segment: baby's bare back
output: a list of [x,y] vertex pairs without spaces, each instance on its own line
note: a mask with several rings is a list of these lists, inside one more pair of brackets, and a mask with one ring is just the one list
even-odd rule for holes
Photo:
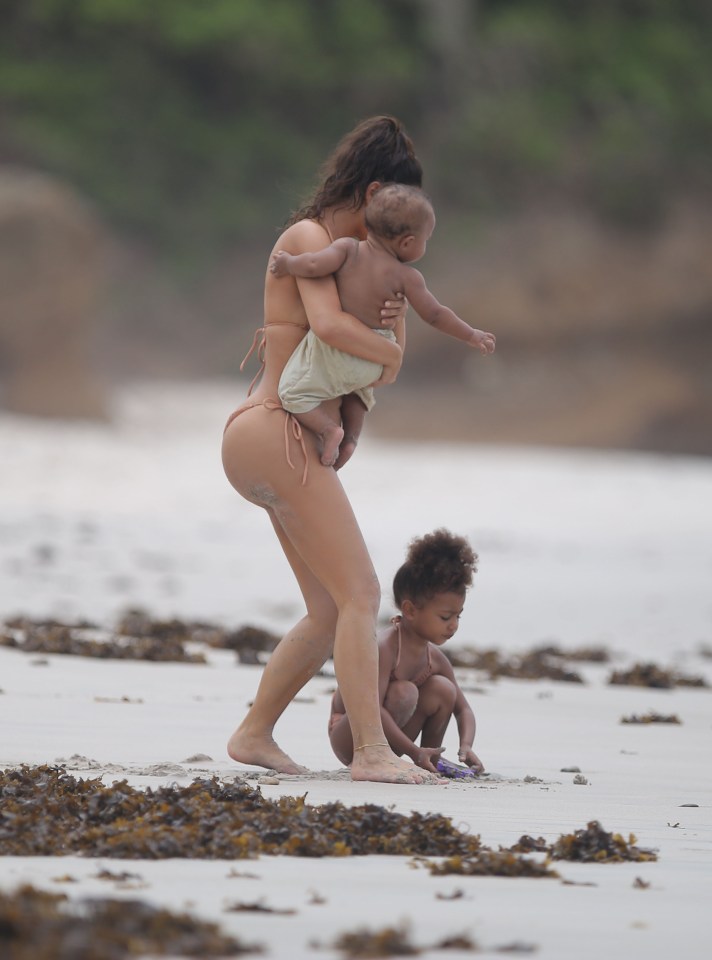
[[389,254],[375,250],[364,240],[355,245],[335,276],[341,304],[343,309],[374,329],[382,329],[381,310],[386,300],[394,299],[397,295],[404,292],[403,278],[408,267]]

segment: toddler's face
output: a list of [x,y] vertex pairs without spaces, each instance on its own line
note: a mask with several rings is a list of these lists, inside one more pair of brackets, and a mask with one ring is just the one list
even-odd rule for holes
[[430,600],[416,607],[410,619],[410,624],[415,631],[427,640],[438,645],[443,644],[453,636],[458,629],[460,616],[464,607],[465,595],[457,592],[444,592],[434,595]]

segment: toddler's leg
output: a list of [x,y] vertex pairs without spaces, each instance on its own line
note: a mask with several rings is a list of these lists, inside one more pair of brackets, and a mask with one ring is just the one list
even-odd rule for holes
[[320,459],[322,464],[326,466],[333,466],[337,460],[340,445],[344,436],[344,428],[331,417],[325,405],[321,404],[311,410],[304,413],[293,414],[300,423],[316,434],[320,441]]
[[416,708],[412,716],[402,729],[414,743],[421,734],[420,747],[441,747],[447,727],[451,718],[456,699],[456,688],[450,680],[440,675],[434,675],[427,679],[420,689]]

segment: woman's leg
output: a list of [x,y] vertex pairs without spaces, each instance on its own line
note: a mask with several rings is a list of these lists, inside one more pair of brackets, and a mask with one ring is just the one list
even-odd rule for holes
[[[434,775],[396,757],[386,743],[381,723],[378,693],[378,654],[375,631],[380,592],[375,572],[350,505],[335,471],[320,464],[315,439],[311,434],[304,435],[310,465],[307,484],[301,485],[301,470],[292,470],[285,464],[284,435],[284,413],[257,408],[240,416],[229,428],[222,453],[228,479],[245,498],[268,508],[280,531],[280,540],[303,588],[306,567],[336,604],[338,615],[334,645],[334,663],[340,690],[353,732],[355,750],[351,771],[354,779],[394,782],[435,782]],[[261,683],[261,699],[257,715],[262,729],[260,735],[271,739],[271,730],[288,702],[314,672],[326,654],[322,640],[314,651],[312,638],[305,637],[297,644],[281,642],[272,657],[277,663]],[[253,707],[245,721],[255,719]],[[258,734],[252,725],[252,738]]]
[[337,609],[330,596],[298,555],[270,510],[267,510],[283,549],[297,580],[307,608],[306,616],[283,637],[264,668],[255,698],[247,714],[228,742],[228,754],[236,761],[256,764],[285,773],[303,773],[305,768],[294,762],[273,740],[273,729],[278,719],[302,687],[320,668],[332,652],[337,619]]

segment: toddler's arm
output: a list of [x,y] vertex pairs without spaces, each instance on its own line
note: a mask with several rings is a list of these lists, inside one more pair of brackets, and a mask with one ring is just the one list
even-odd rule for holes
[[451,663],[440,650],[434,656],[435,670],[445,676],[454,684],[456,691],[456,697],[453,709],[453,715],[457,725],[459,738],[458,759],[479,772],[484,771],[484,766],[472,748],[476,731],[476,722],[474,714],[456,679]]
[[327,247],[319,251],[293,255],[280,249],[274,253],[269,265],[269,270],[277,277],[282,277],[288,275],[307,278],[314,278],[326,276],[334,273],[342,266],[348,255],[349,249],[356,241],[350,238],[340,238]]
[[422,319],[437,330],[477,348],[485,355],[493,353],[496,345],[496,337],[492,334],[472,327],[460,318],[449,308],[441,304],[427,288],[422,273],[409,266],[405,272],[405,293],[411,305]]

